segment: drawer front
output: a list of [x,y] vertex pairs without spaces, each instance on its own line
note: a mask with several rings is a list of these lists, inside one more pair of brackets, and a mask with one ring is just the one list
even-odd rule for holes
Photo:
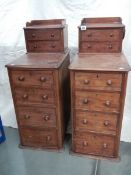
[[55,104],[55,99],[53,91],[46,90],[33,88],[15,88],[15,96],[16,104],[19,105],[38,105],[42,106],[46,105],[50,105],[54,106]]
[[59,41],[31,41],[33,42],[29,41],[28,42],[28,48],[27,48],[29,52],[60,52],[64,51],[64,49],[62,43]]
[[118,116],[114,114],[97,113],[96,112],[92,113],[93,112],[88,112],[78,111],[78,109],[75,113],[74,124],[75,130],[80,131],[93,131],[101,133],[110,134],[116,135],[117,123]]
[[81,42],[80,45],[80,52],[87,53],[85,52],[90,53],[94,52],[101,53],[116,53],[121,51],[121,43],[119,42]]
[[91,111],[95,111],[112,112],[119,112],[119,108],[120,94],[116,93],[109,93],[97,92],[93,92],[85,91],[87,92],[80,91],[76,91],[75,94],[75,106],[78,110],[79,108],[82,109],[87,109]]
[[61,35],[61,31],[58,29],[37,29],[39,30],[35,29],[31,29],[31,30],[29,29],[27,30],[25,30],[26,38],[28,40],[59,40]]
[[31,107],[17,107],[18,115],[17,117],[19,122],[20,126],[28,126],[39,127],[43,128],[56,127],[56,114],[55,109],[41,108],[35,108],[35,109]]
[[87,133],[88,134],[80,133],[76,136],[76,137],[73,142],[74,151],[77,153],[86,154],[98,155],[103,156],[114,157],[116,156],[115,149],[115,137],[109,136],[98,135]]
[[56,130],[47,131],[45,130],[40,130],[25,128],[21,128],[20,130],[21,140],[21,144],[24,146],[40,147],[50,148],[58,146],[57,145],[57,134]]
[[33,86],[47,88],[53,88],[54,84],[52,72],[50,71],[34,71],[36,70],[30,71],[23,71],[15,70],[17,71],[12,71],[11,75],[12,77],[11,76],[14,85],[19,86]]
[[81,40],[84,41],[120,41],[122,39],[123,35],[123,33],[121,29],[113,29],[107,30],[109,29],[104,30],[100,29],[96,30],[98,29],[87,29],[89,30],[81,31]]
[[87,89],[102,90],[121,91],[122,77],[122,75],[120,74],[97,73],[92,73],[80,72],[76,72],[75,75],[75,88],[78,89],[82,89],[89,90]]

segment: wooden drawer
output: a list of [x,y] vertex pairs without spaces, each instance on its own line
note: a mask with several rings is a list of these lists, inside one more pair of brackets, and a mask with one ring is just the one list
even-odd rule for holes
[[102,133],[113,135],[116,135],[117,124],[118,116],[119,115],[113,114],[100,113],[94,112],[90,112],[80,111],[76,110],[74,120],[74,126],[75,130],[80,131],[92,131]]
[[73,151],[77,153],[84,154],[100,155],[101,156],[114,157],[116,156],[115,149],[115,137],[109,136],[98,135],[89,133],[78,133],[75,138],[73,142],[73,146],[74,150]]
[[37,147],[37,148],[39,147],[43,147],[48,148],[57,147],[57,134],[56,130],[40,130],[25,128],[20,128],[20,130],[21,142],[22,146],[26,146]]
[[59,40],[61,35],[61,33],[59,29],[29,29],[25,30],[26,41],[27,40]]
[[56,114],[55,109],[41,108],[24,107],[17,107],[18,114],[17,119],[18,117],[19,125],[22,126],[26,126],[39,127],[43,128],[56,127]]
[[64,51],[62,43],[59,41],[28,41],[28,45],[27,48],[28,52],[60,52]]
[[103,29],[88,29],[84,31],[80,31],[81,33],[81,38],[79,38],[83,41],[118,41],[122,40],[123,35],[123,31],[120,29],[109,29],[103,30],[105,29],[101,30]]
[[75,88],[78,89],[89,90],[87,89],[102,90],[106,90],[117,91],[121,91],[122,77],[122,75],[121,74],[105,73],[95,73],[79,72],[75,72]]
[[100,53],[116,53],[121,51],[121,46],[120,42],[81,42],[80,45],[79,51],[85,53],[91,53],[95,52]]
[[55,99],[53,91],[45,90],[38,88],[40,89],[36,88],[15,88],[14,91],[16,104],[19,105],[36,105],[40,106],[49,105],[54,106],[55,104]]
[[22,70],[24,71],[18,70],[13,70],[11,73],[13,84],[17,86],[31,86],[40,87],[52,89],[54,86],[53,76],[51,71],[38,71],[32,70],[34,71],[30,71]]
[[110,112],[119,112],[119,108],[120,104],[119,105],[120,98],[120,94],[118,93],[109,93],[97,92],[81,91],[76,91],[75,94],[75,106],[78,110],[79,108],[82,109],[87,109],[91,111],[95,111]]

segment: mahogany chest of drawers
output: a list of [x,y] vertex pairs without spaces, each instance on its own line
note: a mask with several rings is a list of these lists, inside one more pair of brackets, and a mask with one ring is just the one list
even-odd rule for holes
[[119,146],[121,129],[123,114],[124,103],[126,91],[127,75],[130,68],[127,62],[125,56],[121,52],[122,45],[122,41],[124,37],[125,31],[125,27],[122,23],[121,18],[117,17],[113,17],[109,18],[84,18],[81,23],[79,27],[79,53],[74,58],[70,66],[69,67],[70,71],[71,87],[71,103],[72,125],[72,152],[83,155],[90,155],[94,157],[104,157],[109,158],[118,159],[119,155]]
[[65,20],[63,19],[56,19],[52,20],[35,20],[26,23],[26,27],[24,28],[26,45],[27,52],[66,52],[66,51],[68,47],[68,40],[67,25]]
[[113,17],[115,18],[85,18],[81,21],[81,25],[77,28],[79,28],[79,52],[82,53],[91,53],[95,52],[100,53],[114,53],[121,52],[122,46],[122,41],[124,37],[125,31],[125,27],[122,23],[121,18],[117,17]]
[[64,133],[68,117],[69,106],[67,106],[69,98],[69,74],[67,68],[69,64],[69,53],[68,51],[65,53],[29,53],[24,55],[20,58],[13,62],[7,65],[12,93],[15,109],[20,137],[20,145],[23,146],[38,148],[57,149],[61,149],[63,144],[64,137]]

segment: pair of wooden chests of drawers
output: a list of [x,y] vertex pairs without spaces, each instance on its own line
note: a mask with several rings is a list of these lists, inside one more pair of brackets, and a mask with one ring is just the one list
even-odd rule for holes
[[[26,146],[40,148],[58,149],[62,148],[64,137],[64,133],[70,113],[70,105],[71,107],[72,129],[72,149],[73,153],[112,158],[118,158],[118,154],[121,128],[124,104],[126,89],[127,73],[130,69],[125,57],[121,52],[122,44],[122,40],[124,36],[124,26],[121,22],[121,18],[84,18],[79,29],[79,53],[74,58],[71,65],[67,43],[67,26],[64,20],[53,20],[53,24],[51,20],[39,21],[33,21],[24,28],[25,34],[27,53],[18,60],[8,65],[7,64],[14,102],[21,142],[21,146]],[[70,96],[71,98],[71,106],[70,103]],[[70,71],[70,78],[69,75],[69,69]]]

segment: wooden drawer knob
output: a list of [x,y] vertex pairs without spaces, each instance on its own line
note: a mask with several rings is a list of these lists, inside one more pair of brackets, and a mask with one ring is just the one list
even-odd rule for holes
[[83,146],[88,146],[88,142],[87,141],[83,141]]
[[110,33],[110,37],[113,37],[113,35],[114,34]]
[[27,113],[24,117],[26,119],[30,119],[30,117]]
[[32,37],[36,37],[35,32],[34,34],[33,32]]
[[108,144],[106,143],[104,143],[103,146],[104,149],[108,148]]
[[83,124],[87,124],[88,122],[88,120],[87,119],[83,119]]
[[28,97],[27,93],[26,95],[25,93],[23,96],[23,99],[27,99]]
[[110,80],[108,80],[107,83],[107,85],[112,85],[112,81]]
[[52,48],[55,48],[57,46],[55,45],[51,45]]
[[51,139],[51,136],[47,136],[46,139],[48,141],[52,140]]
[[52,39],[55,35],[53,34],[51,34]]
[[38,48],[37,47],[37,45],[34,45],[34,49]]
[[89,80],[85,79],[84,82],[84,84],[89,84],[91,82]]
[[29,135],[28,138],[33,138],[33,136],[31,135]]
[[107,47],[110,49],[112,49],[112,45],[111,44]]
[[111,107],[111,102],[110,101],[106,101],[105,104],[105,106],[109,107],[110,105]]
[[104,126],[109,126],[109,121],[104,121]]
[[91,45],[89,44],[88,43],[87,48],[91,48]]
[[93,35],[90,33],[86,35],[89,37],[91,37]]
[[48,121],[50,119],[48,115],[46,115],[43,117],[45,121]]
[[23,76],[19,76],[18,79],[20,81],[24,81],[25,79],[25,77]]
[[87,98],[86,97],[83,101],[83,104],[87,104],[89,102]]
[[44,77],[40,77],[40,81],[43,82],[47,81],[46,80],[46,78]]
[[43,95],[42,98],[45,99],[43,100],[48,99],[48,95]]

